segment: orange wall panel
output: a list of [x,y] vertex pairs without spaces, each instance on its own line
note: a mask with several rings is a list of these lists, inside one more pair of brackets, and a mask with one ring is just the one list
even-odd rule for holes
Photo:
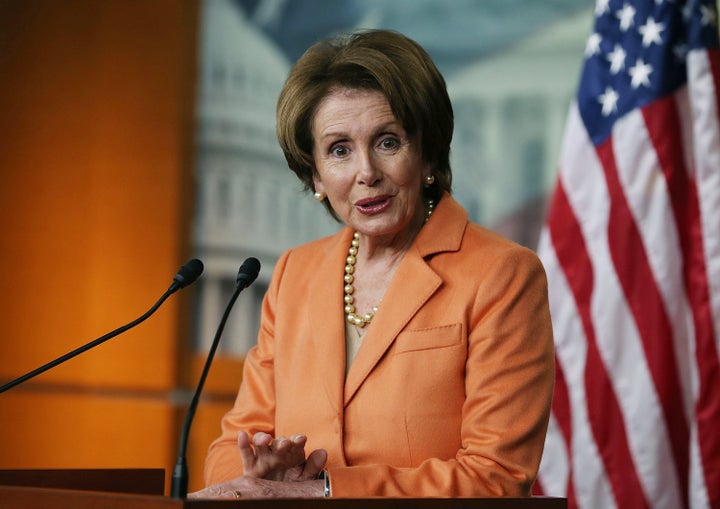
[[[147,309],[167,287],[188,250],[189,222],[192,212],[191,168],[192,158],[195,14],[191,2],[158,1],[142,2],[76,0],[69,2],[28,1],[2,4],[0,31],[4,35],[0,61],[0,169],[0,217],[6,219],[0,254],[3,270],[0,276],[0,302],[10,319],[0,323],[0,357],[15,359],[0,366],[0,375],[7,377],[29,369],[133,319]],[[110,347],[94,354],[95,358],[47,376],[64,383],[91,383],[112,386],[170,387],[175,383],[179,330],[177,298],[119,347]]]
[[[10,380],[144,314],[169,285],[179,266],[187,260],[194,191],[192,183],[196,44],[198,9],[197,1],[146,0],[27,0],[0,2],[0,213],[2,232],[0,239],[0,384]],[[181,379],[180,362],[186,352],[192,287],[171,298],[154,316],[133,330],[42,375],[24,386],[0,395],[0,458],[3,468],[138,467],[172,466],[176,449],[179,407],[175,395]]]
[[175,426],[173,409],[160,394],[153,397],[145,395],[97,393],[31,392],[7,392],[0,401],[0,412],[3,416],[0,432],[4,441],[18,447],[3,447],[0,457],[0,468],[164,468],[171,459],[171,452],[166,445],[167,437],[173,436]]

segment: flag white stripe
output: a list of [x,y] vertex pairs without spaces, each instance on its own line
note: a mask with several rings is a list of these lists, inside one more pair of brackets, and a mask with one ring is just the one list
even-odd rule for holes
[[547,437],[544,448],[540,479],[543,484],[543,488],[547,494],[552,494],[565,493],[570,474],[569,469],[570,461],[567,450],[566,444],[562,436],[557,420],[551,415],[549,420]]
[[689,489],[690,507],[693,509],[708,509],[710,508],[702,461],[700,453],[698,438],[698,433],[696,421],[693,421],[693,425],[691,429],[690,458]]
[[[555,416],[551,414],[541,463],[539,476],[542,483],[545,494],[565,494],[570,476],[570,458],[567,444]],[[558,299],[571,298],[566,287],[565,280],[551,247],[549,232],[545,225],[541,231],[539,241],[539,251],[549,254],[543,262],[548,277],[558,278],[563,284],[559,287],[553,286],[552,292],[560,295],[550,299],[550,306]],[[557,336],[557,330],[567,328],[566,321],[561,319],[561,312],[556,317],[551,308],[551,314],[554,318],[553,323],[554,331]]]

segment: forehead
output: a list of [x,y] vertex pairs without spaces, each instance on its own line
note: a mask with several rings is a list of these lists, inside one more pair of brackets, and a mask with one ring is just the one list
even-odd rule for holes
[[339,128],[343,126],[349,127],[358,123],[391,123],[397,121],[387,99],[381,91],[347,88],[334,88],[319,103],[313,116],[312,129],[317,134],[334,127]]

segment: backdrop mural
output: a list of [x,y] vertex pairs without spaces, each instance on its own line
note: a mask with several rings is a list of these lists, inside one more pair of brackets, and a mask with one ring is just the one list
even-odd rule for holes
[[221,345],[226,355],[242,356],[254,342],[262,297],[279,254],[289,247],[333,232],[339,227],[310,196],[302,193],[297,179],[287,168],[275,137],[274,114],[276,98],[292,63],[317,39],[356,28],[386,28],[399,30],[425,46],[445,76],[457,119],[451,156],[455,197],[470,211],[471,219],[534,249],[544,216],[545,200],[554,186],[558,151],[569,104],[576,87],[586,39],[592,26],[593,1],[585,0],[394,0],[207,0],[203,3],[199,63],[197,157],[198,210],[194,225],[194,247],[208,268],[200,289],[196,343],[198,351],[208,347],[223,308],[233,290],[238,266],[248,256],[256,256],[264,265],[257,282],[238,301]]

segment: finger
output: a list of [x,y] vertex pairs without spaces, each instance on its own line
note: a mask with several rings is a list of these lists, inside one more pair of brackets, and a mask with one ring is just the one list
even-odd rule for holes
[[253,437],[252,441],[255,451],[255,459],[257,463],[263,463],[268,461],[272,456],[271,448],[272,436],[263,432],[258,432]]
[[322,449],[318,449],[313,451],[312,451],[308,457],[303,470],[302,477],[304,479],[315,479],[325,467],[328,455],[326,450]]
[[291,437],[291,440],[294,445],[299,445],[304,447],[307,441],[307,436],[300,434],[296,434]]
[[263,432],[258,432],[253,436],[252,443],[256,448],[261,447],[269,447],[272,442],[272,436],[267,433]]
[[238,432],[238,447],[243,465],[245,471],[253,468],[255,464],[257,459],[255,455],[253,448],[250,443],[249,435],[244,431]]
[[188,493],[187,498],[190,499],[220,499],[225,498],[225,494],[227,493],[226,489],[223,484],[216,485],[210,486],[198,491],[192,493]]
[[271,449],[274,453],[279,454],[284,454],[288,452],[294,444],[290,440],[284,437],[278,437],[272,442]]
[[288,458],[288,462],[293,465],[303,464],[306,460],[305,455],[305,446],[307,441],[307,437],[303,435],[294,435],[290,440],[290,446],[287,451],[286,456]]

